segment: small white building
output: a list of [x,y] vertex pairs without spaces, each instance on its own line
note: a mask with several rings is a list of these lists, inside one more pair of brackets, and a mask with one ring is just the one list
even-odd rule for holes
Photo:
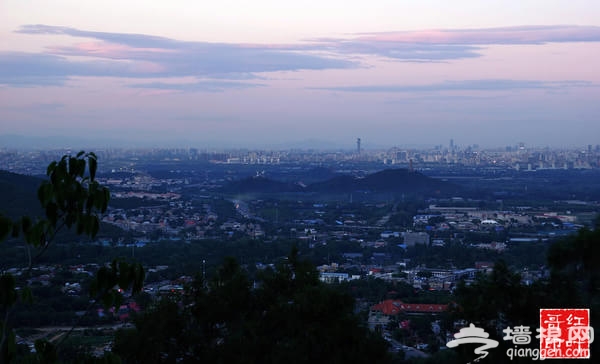
[[482,220],[480,224],[484,226],[492,226],[500,224],[496,221],[491,219],[485,219],[487,220]]

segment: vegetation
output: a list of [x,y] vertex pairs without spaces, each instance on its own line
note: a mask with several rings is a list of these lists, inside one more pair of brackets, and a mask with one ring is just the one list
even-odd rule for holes
[[450,196],[461,191],[459,187],[450,183],[431,178],[417,172],[411,172],[405,169],[388,169],[368,175],[363,178],[358,178],[348,175],[335,176],[323,181],[317,181],[303,188],[299,184],[272,180],[262,176],[256,177],[250,177],[231,182],[222,188],[221,192],[237,194],[242,193],[264,193],[275,194],[284,192],[329,194],[350,193],[354,192],[361,193],[369,193],[401,194],[406,196],[413,195],[418,196],[426,194],[433,194],[439,196]]
[[[547,259],[550,276],[531,285],[523,285],[520,275],[510,270],[505,262],[498,261],[490,275],[480,275],[472,285],[460,284],[455,293],[458,304],[449,321],[463,320],[483,328],[497,339],[503,336],[502,329],[522,325],[531,327],[533,332],[539,325],[539,308],[588,308],[590,312],[590,319],[592,323],[600,321],[600,248],[600,220],[598,220],[594,230],[582,229],[577,235],[563,239],[553,244],[548,251]],[[512,343],[500,340],[500,348],[490,351],[489,362],[499,362],[506,361],[506,351]],[[470,361],[473,353],[457,350],[458,354],[457,363]],[[597,345],[591,345],[591,358],[600,355],[600,351]]]
[[135,329],[121,331],[117,334],[114,350],[126,363],[171,362],[254,363],[312,363],[316,362],[341,363],[389,362],[385,342],[360,324],[353,312],[354,306],[352,298],[320,283],[316,271],[312,265],[298,259],[297,252],[293,251],[287,260],[273,269],[268,269],[260,273],[259,287],[254,288],[247,275],[234,259],[227,259],[210,281],[204,281],[200,276],[190,285],[183,296],[174,296],[163,299],[153,308],[137,319]]
[[[9,217],[0,216],[0,241],[8,238],[25,240],[29,258],[24,276],[28,277],[40,258],[53,243],[59,230],[74,228],[77,234],[95,237],[100,227],[99,214],[106,211],[110,195],[109,190],[98,183],[95,178],[97,167],[97,159],[95,153],[86,153],[82,151],[75,156],[64,155],[60,161],[52,162],[47,169],[48,180],[42,182],[36,193],[45,217],[33,219],[27,216],[14,220]],[[101,301],[108,306],[119,304],[121,296],[117,289],[131,289],[134,293],[141,290],[144,274],[143,268],[139,265],[114,261],[110,267],[101,267],[90,289],[90,297]],[[14,359],[16,354],[15,334],[11,328],[9,318],[16,304],[23,302],[31,302],[33,298],[31,289],[18,287],[16,278],[11,273],[3,273],[0,277],[0,312],[1,316],[0,362],[8,362]],[[56,355],[54,346],[47,342],[40,342],[37,346],[38,357],[49,362]]]

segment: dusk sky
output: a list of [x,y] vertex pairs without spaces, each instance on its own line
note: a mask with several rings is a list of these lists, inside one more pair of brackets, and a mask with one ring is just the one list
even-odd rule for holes
[[457,145],[506,146],[521,142],[535,146],[569,147],[600,144],[600,0],[454,1],[303,0],[135,1],[1,0],[0,5],[0,134],[39,138],[79,140],[94,147],[113,146],[287,148],[301,146],[351,149],[359,136],[364,148],[446,145],[452,137]]

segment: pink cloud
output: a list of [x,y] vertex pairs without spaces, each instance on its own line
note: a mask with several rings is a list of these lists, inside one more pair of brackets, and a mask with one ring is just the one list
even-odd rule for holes
[[68,46],[49,46],[45,48],[52,54],[67,55],[90,56],[117,59],[126,59],[140,56],[140,55],[152,53],[171,53],[173,50],[161,48],[155,48],[133,47],[127,45],[105,42],[83,42]]
[[[0,53],[0,83],[25,86],[36,85],[62,85],[71,77],[121,77],[150,78],[195,77],[199,79],[215,79],[246,80],[258,77],[254,74],[270,72],[308,70],[349,69],[361,67],[361,56],[373,56],[405,62],[444,62],[480,58],[487,45],[506,44],[540,44],[552,42],[600,42],[600,27],[563,25],[467,29],[446,29],[354,34],[344,38],[315,39],[297,44],[279,44],[215,43],[199,41],[185,41],[149,35],[87,31],[73,28],[38,25],[25,25],[16,32],[23,34],[57,34],[79,38],[81,42],[66,46],[51,46],[41,53],[8,52]],[[240,88],[239,83],[219,84],[202,82],[184,88],[188,90],[221,90],[225,88]],[[155,83],[160,88],[173,89],[171,85]]]

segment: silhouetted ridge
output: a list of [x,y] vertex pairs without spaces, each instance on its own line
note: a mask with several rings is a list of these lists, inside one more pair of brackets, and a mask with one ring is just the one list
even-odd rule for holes
[[252,177],[232,182],[224,187],[222,191],[233,193],[258,193],[299,192],[338,193],[345,193],[359,191],[375,193],[395,193],[449,195],[459,192],[459,188],[453,184],[429,177],[417,172],[412,172],[405,169],[388,169],[362,177],[357,177],[349,175],[342,175],[320,182],[313,183],[304,188],[298,184],[281,182],[262,177]]
[[406,169],[388,169],[368,175],[363,178],[348,176],[340,176],[327,181],[310,185],[308,190],[318,192],[333,191],[344,192],[362,191],[375,193],[380,192],[415,193],[450,193],[459,189],[452,184],[428,177],[418,172],[412,172]]
[[299,192],[303,190],[299,185],[272,180],[261,176],[254,177],[250,177],[236,181],[231,182],[223,188],[223,192],[238,193],[264,193],[295,192]]

